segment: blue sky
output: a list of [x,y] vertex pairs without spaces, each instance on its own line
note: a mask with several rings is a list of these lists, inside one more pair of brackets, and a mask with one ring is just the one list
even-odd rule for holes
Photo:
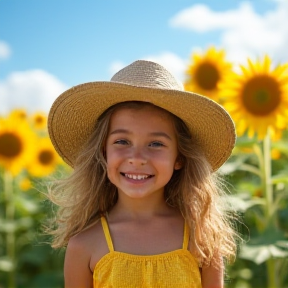
[[176,75],[180,80],[184,80],[184,72],[192,52],[197,51],[205,51],[211,44],[226,50],[227,59],[237,63],[243,63],[248,56],[254,59],[268,53],[276,63],[288,61],[288,0],[255,0],[247,1],[233,0],[211,1],[175,0],[105,0],[0,0],[0,113],[5,113],[14,108],[23,107],[32,111],[37,110],[48,111],[54,99],[67,88],[85,82],[103,80],[109,80],[118,69],[138,59],[150,59],[164,65]]

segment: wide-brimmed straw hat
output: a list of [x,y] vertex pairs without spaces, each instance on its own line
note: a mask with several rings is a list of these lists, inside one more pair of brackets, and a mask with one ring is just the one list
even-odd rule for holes
[[119,71],[108,81],[91,82],[78,85],[67,90],[56,99],[50,110],[48,118],[48,129],[51,140],[56,150],[66,163],[73,167],[78,154],[84,146],[94,129],[98,117],[111,106],[118,103],[128,101],[141,101],[148,102],[167,110],[182,119],[190,129],[193,140],[199,144],[214,172],[229,158],[235,143],[235,128],[230,116],[220,105],[206,97],[190,92],[184,91],[183,86],[173,75],[162,66],[151,61],[138,60]]

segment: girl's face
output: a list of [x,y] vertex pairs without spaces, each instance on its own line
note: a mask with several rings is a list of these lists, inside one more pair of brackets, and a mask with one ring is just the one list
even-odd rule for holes
[[144,106],[142,109],[124,108],[117,110],[112,114],[106,143],[106,148],[107,170],[109,180],[118,188],[119,197],[126,195],[131,198],[141,198],[149,196],[156,193],[160,193],[164,194],[164,187],[170,179],[173,173],[174,169],[180,169],[181,167],[177,160],[178,151],[175,130],[171,116],[160,109],[148,106]]

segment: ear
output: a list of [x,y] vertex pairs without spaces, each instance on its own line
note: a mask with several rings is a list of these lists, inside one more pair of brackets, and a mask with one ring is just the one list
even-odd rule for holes
[[183,166],[183,160],[182,162],[181,157],[178,156],[174,165],[174,170],[178,170],[182,168]]

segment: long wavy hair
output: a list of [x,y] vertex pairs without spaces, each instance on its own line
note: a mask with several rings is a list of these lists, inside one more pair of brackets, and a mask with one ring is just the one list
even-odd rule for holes
[[[170,180],[165,187],[164,191],[167,204],[179,209],[190,228],[190,250],[197,259],[200,266],[213,265],[220,266],[222,261],[213,261],[223,257],[229,261],[234,261],[237,248],[236,240],[237,236],[234,227],[234,221],[226,210],[225,199],[225,186],[217,173],[213,172],[201,149],[194,140],[188,128],[181,119],[165,110],[158,108],[172,117],[176,132],[179,156],[182,166],[181,170],[175,170]],[[71,237],[86,229],[98,221],[101,216],[109,212],[117,201],[117,188],[108,180],[104,151],[111,115],[117,110],[124,108],[141,109],[145,106],[154,105],[142,102],[131,101],[117,104],[106,110],[98,119],[94,131],[86,145],[77,158],[72,174],[67,178],[54,181],[48,188],[48,198],[59,207],[47,232],[53,236],[52,247],[56,248],[65,247]]]

